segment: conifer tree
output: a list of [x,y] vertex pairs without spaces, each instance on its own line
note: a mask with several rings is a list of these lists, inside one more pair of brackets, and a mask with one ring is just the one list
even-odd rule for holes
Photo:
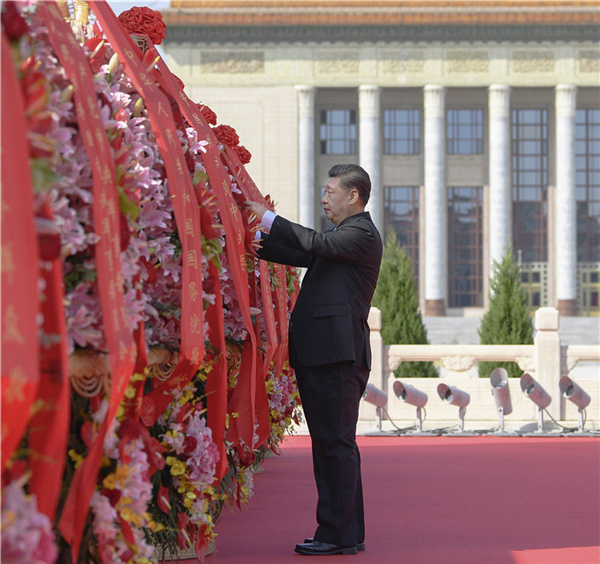
[[[520,268],[513,256],[511,245],[507,245],[504,257],[500,263],[494,261],[493,273],[490,282],[490,294],[489,307],[482,320],[479,332],[481,344],[533,344],[533,323],[526,304],[526,295],[520,280]],[[479,376],[487,378],[495,367],[502,367],[507,370],[509,377],[520,377],[522,372],[515,362],[479,362]]]
[[[412,262],[405,249],[398,243],[395,232],[390,228],[384,250],[379,278],[373,300],[373,306],[379,308],[382,314],[382,339],[385,344],[428,344],[427,333],[418,306],[417,290],[414,280]],[[401,362],[395,373],[396,378],[419,377],[438,377],[432,362]]]

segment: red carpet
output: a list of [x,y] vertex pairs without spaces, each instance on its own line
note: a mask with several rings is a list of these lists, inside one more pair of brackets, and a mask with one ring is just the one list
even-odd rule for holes
[[283,455],[264,462],[265,472],[255,477],[255,494],[243,511],[226,509],[217,527],[217,551],[206,559],[208,564],[293,563],[343,560],[363,564],[598,564],[600,560],[600,441],[594,438],[564,438],[436,437],[428,438],[390,437],[359,437],[362,460],[367,530],[366,551],[354,556],[310,557],[294,554],[294,545],[314,533],[316,496],[312,472],[309,437],[296,436],[285,442]]

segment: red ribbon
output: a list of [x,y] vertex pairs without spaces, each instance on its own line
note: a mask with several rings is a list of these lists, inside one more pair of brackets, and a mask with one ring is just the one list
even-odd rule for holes
[[144,99],[154,134],[165,165],[183,256],[181,332],[180,359],[172,377],[167,383],[144,398],[144,408],[159,417],[170,401],[170,396],[165,396],[164,389],[170,394],[175,387],[182,388],[191,380],[204,357],[204,316],[202,294],[202,256],[199,206],[178,136],[169,101],[160,90],[140,59],[141,53],[123,29],[106,2],[92,2],[92,8],[106,35],[138,92]]
[[[134,340],[136,344],[137,352],[137,356],[134,368],[135,381],[130,382],[135,393],[130,397],[124,396],[123,402],[126,413],[136,421],[140,419],[144,388],[147,376],[146,370],[148,363],[145,335],[145,326],[142,319],[134,331]],[[142,293],[139,273],[135,276],[134,285],[137,286],[136,297],[138,301],[142,301]]]
[[215,350],[216,362],[208,373],[205,388],[207,408],[207,424],[212,429],[213,439],[219,450],[220,456],[216,469],[215,483],[220,483],[223,477],[227,474],[228,466],[224,441],[227,409],[227,393],[228,389],[227,374],[227,356],[224,333],[223,311],[218,268],[210,261],[209,272],[210,279],[214,281],[213,293],[215,294],[215,303],[209,306],[206,314],[209,325],[209,340]]
[[[265,366],[265,358],[257,351],[256,364],[257,362],[255,394],[255,410],[256,436],[257,434],[255,449],[266,442],[270,434],[270,416],[268,399],[265,380],[268,370],[268,366]],[[254,307],[258,307],[258,288],[256,276],[254,274],[251,278],[250,289],[251,302]],[[260,334],[259,321],[256,317],[255,328],[256,334]],[[267,342],[267,349],[273,348]]]
[[[276,264],[272,266],[276,277],[279,281],[271,295],[270,286],[270,272],[266,262],[259,260],[261,288],[267,340],[265,359],[264,374],[266,379],[269,370],[271,359],[275,360],[273,368],[273,377],[278,377],[282,374],[284,362],[289,357],[288,334],[288,303],[286,269],[284,265]],[[256,186],[234,151],[228,150],[224,159],[235,178],[245,198],[260,202],[267,206],[272,208],[271,204],[264,199]],[[266,400],[268,407],[268,398],[265,393],[265,398],[257,399],[257,411],[258,413]],[[277,324],[275,320],[275,313],[273,307],[273,297],[277,306]]]
[[[264,377],[266,378],[271,362],[276,355],[282,339],[277,336],[273,298],[274,296],[278,306],[278,314],[287,318],[287,295],[284,277],[284,284],[277,286],[271,293],[270,284],[271,277],[268,265],[265,261],[257,260],[260,277],[260,285],[267,340],[266,347],[264,369]],[[245,168],[234,151],[229,148],[223,156],[224,161],[234,177],[245,199],[256,201],[273,210],[272,204],[261,194]],[[287,322],[281,336],[287,340]],[[280,374],[277,370],[274,374]]]
[[[189,99],[175,80],[163,60],[159,59],[157,64],[167,89],[178,103],[180,110],[190,125],[195,128],[201,138],[208,141],[203,159],[213,191],[218,201],[226,237],[226,252],[241,312],[250,340],[250,350],[243,356],[237,385],[229,402],[230,425],[227,435],[228,440],[238,446],[244,444],[251,448],[254,434],[254,417],[256,402],[257,367],[256,358],[257,345],[251,317],[244,240],[245,229],[241,213],[232,193],[231,182],[227,171],[220,160],[219,142],[196,104]],[[248,461],[254,456],[249,453]],[[233,416],[240,413],[239,417]]]
[[141,53],[124,30],[109,6],[103,1],[92,1],[91,5],[104,33],[108,38],[136,89],[144,100],[150,118],[151,126],[164,161],[183,255],[183,282],[180,359],[182,363],[186,361],[192,366],[191,377],[204,356],[204,322],[203,315],[200,225],[199,207],[185,159],[178,137],[169,101],[160,90],[140,59]]
[[282,373],[284,361],[289,358],[288,315],[287,273],[287,267],[278,263],[273,266],[276,278],[279,280],[279,285],[276,289],[277,317],[277,321],[279,345],[276,356],[274,370],[274,374],[278,375]]
[[[36,496],[39,511],[46,514],[53,523],[63,483],[69,435],[70,417],[70,383],[68,371],[68,359],[66,343],[66,322],[64,309],[63,266],[60,257],[60,235],[41,235],[42,260],[49,266],[41,269],[45,284],[46,299],[41,303],[41,310],[44,320],[40,342],[41,379],[30,425],[28,442],[29,466],[32,471],[32,475],[29,481],[30,492]],[[56,239],[57,245],[47,245],[53,252],[43,251],[47,239]],[[50,210],[43,210],[44,216],[51,219]]]
[[38,355],[34,345],[37,341],[36,319],[39,311],[38,294],[38,247],[34,223],[34,204],[29,164],[29,150],[25,134],[27,130],[24,103],[13,65],[10,45],[3,32],[1,54],[1,79],[2,85],[1,108],[1,233],[2,248],[1,259],[1,310],[2,318],[1,393],[2,416],[1,431],[2,470],[21,441],[29,418],[29,410],[36,393],[39,381]]
[[75,105],[80,132],[93,169],[93,190],[95,231],[100,236],[95,251],[99,293],[103,314],[104,329],[108,347],[111,375],[111,396],[108,411],[97,436],[84,461],[75,472],[58,527],[64,538],[71,546],[74,560],[77,556],[91,498],[93,493],[103,453],[104,438],[122,400],[132,372],[136,353],[123,303],[123,283],[121,271],[119,228],[119,207],[114,164],[100,114],[91,71],[83,50],[74,37],[70,28],[64,21],[56,4],[48,2],[38,5],[39,12],[47,27],[50,40],[58,57],[74,87]]
[[262,260],[258,262],[260,278],[260,288],[265,321],[266,339],[266,348],[264,360],[264,378],[266,379],[271,363],[275,357],[278,349],[278,338],[275,320],[274,311],[273,294],[271,290],[271,275],[268,263]]

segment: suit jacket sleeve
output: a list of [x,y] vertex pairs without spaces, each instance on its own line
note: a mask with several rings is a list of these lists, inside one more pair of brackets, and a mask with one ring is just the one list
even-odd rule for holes
[[270,243],[282,245],[287,248],[337,262],[352,263],[360,263],[364,261],[365,255],[373,249],[374,235],[364,222],[356,221],[342,222],[335,231],[329,231],[321,233],[290,221],[278,215],[273,223],[269,237]]
[[270,236],[263,233],[261,236],[261,246],[257,253],[260,258],[268,261],[291,266],[302,267],[308,267],[310,260],[310,254],[306,252],[297,250],[272,241]]

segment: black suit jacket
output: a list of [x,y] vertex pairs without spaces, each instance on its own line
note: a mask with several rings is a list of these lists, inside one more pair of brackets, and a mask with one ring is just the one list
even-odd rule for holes
[[320,233],[289,221],[280,216],[275,218],[269,235],[263,234],[259,256],[269,261],[308,268],[303,280],[298,298],[290,319],[290,361],[293,367],[298,361],[306,366],[316,366],[349,360],[358,366],[370,369],[371,356],[367,318],[378,277],[382,253],[381,237],[368,212],[361,212],[342,221],[335,230]]

